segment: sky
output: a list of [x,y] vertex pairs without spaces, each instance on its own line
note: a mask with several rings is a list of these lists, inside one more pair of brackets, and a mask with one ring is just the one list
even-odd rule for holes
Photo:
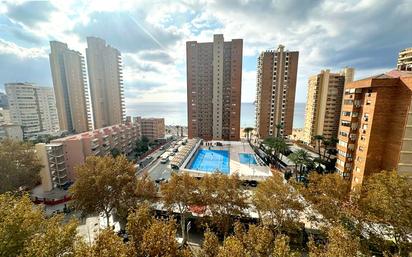
[[256,67],[257,57],[262,50],[276,49],[280,43],[290,50],[299,51],[299,60],[296,102],[306,102],[307,79],[325,68],[335,72],[347,66],[356,68],[355,79],[378,74],[395,68],[399,50],[412,46],[412,0],[406,0],[322,0],[274,0],[270,1],[246,0],[208,0],[166,1],[155,0],[143,1],[96,0],[82,1],[8,1],[0,0],[0,92],[5,82],[32,82],[39,85],[52,86],[52,82],[48,56],[50,50],[49,41],[55,40],[67,43],[70,48],[85,54],[87,35],[100,37],[122,52],[126,109],[145,102],[186,102],[186,68],[185,41],[209,42],[213,40],[213,34],[224,34],[225,41],[240,37],[244,40],[243,59],[242,102],[254,102],[256,93]]

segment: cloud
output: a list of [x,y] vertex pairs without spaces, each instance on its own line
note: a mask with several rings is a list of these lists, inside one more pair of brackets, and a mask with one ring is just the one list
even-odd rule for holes
[[107,42],[115,47],[120,49],[125,52],[134,52],[142,50],[148,50],[165,49],[173,45],[183,37],[174,29],[166,29],[150,24],[145,21],[145,16],[138,12],[133,13],[129,12],[95,12],[89,15],[88,22],[76,24],[74,30],[80,37],[95,36],[105,38]]
[[156,50],[154,51],[143,51],[139,53],[139,57],[144,60],[157,62],[165,64],[170,64],[174,62],[174,58],[169,54],[165,51],[160,50]]
[[17,22],[23,23],[25,25],[30,27],[35,25],[39,22],[43,22],[48,21],[49,17],[53,11],[57,9],[48,1],[27,1],[20,4],[6,3],[7,12],[6,15],[11,19]]
[[49,59],[39,56],[33,58],[29,58],[22,56],[16,58],[16,55],[12,53],[5,53],[0,51],[0,88],[3,88],[4,84],[10,82],[31,82],[35,83],[39,85],[48,86],[52,86],[49,64]]
[[20,76],[26,80],[39,81],[51,80],[47,55],[49,50],[48,41],[52,39],[68,43],[69,47],[84,53],[86,36],[99,36],[122,52],[124,71],[126,106],[148,101],[159,102],[186,101],[186,64],[185,41],[211,42],[213,34],[222,33],[227,41],[236,38],[244,38],[244,45],[242,101],[252,102],[256,93],[256,59],[260,52],[269,49],[276,49],[279,43],[285,45],[287,49],[300,52],[296,101],[304,102],[306,98],[308,76],[318,73],[322,68],[337,71],[346,66],[355,66],[357,79],[394,68],[398,51],[404,48],[412,46],[412,33],[409,33],[412,22],[412,2],[408,0],[363,0],[357,1],[335,0],[293,0],[289,1],[237,0],[213,1],[198,0],[182,1],[115,1],[105,0],[75,1],[56,1],[51,4],[46,2],[34,4],[30,2],[7,3],[5,8],[0,7],[0,54],[5,57],[0,59],[0,68],[11,66],[0,78],[14,79]]

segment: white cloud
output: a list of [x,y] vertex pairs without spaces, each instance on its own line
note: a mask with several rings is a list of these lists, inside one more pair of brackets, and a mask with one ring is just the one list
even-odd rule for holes
[[[86,46],[85,36],[95,33],[105,33],[105,39],[120,50],[124,58],[124,76],[127,105],[140,102],[159,101],[173,102],[186,100],[185,41],[192,40],[203,42],[212,40],[213,34],[224,33],[226,41],[235,38],[244,38],[244,55],[249,60],[255,58],[263,50],[276,48],[278,44],[284,44],[288,50],[296,50],[300,52],[296,101],[301,102],[305,101],[308,77],[324,69],[339,70],[345,66],[354,66],[357,70],[356,74],[367,76],[394,67],[397,52],[404,47],[411,46],[412,34],[408,33],[412,19],[412,3],[407,0],[396,1],[382,0],[345,1],[337,0],[312,1],[308,0],[273,1],[232,0],[218,1],[149,1],[75,0],[66,1],[52,0],[53,9],[47,19],[34,15],[23,20],[18,19],[21,15],[15,15],[13,19],[8,17],[6,5],[10,4],[19,5],[23,3],[7,1],[5,5],[0,6],[0,13],[13,29],[41,38],[40,43],[26,42],[31,39],[16,39],[0,36],[0,53],[12,54],[19,58],[46,58],[49,51],[48,40],[58,40],[68,43],[69,47],[83,53]],[[254,68],[243,72],[242,101],[251,102],[255,97],[256,74],[254,70],[256,64],[243,63]],[[39,19],[34,26],[27,22],[31,19]]]

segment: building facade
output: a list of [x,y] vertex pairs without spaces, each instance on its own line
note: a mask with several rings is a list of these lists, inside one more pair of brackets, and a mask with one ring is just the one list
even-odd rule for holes
[[328,70],[323,70],[318,74],[310,77],[308,83],[308,89],[305,116],[305,121],[302,141],[308,144],[315,145],[314,135],[323,135],[326,139],[337,138],[344,86],[346,82],[353,82],[354,68],[346,68],[339,73],[332,73]]
[[407,48],[399,52],[399,54],[397,64],[397,69],[403,71],[412,71],[412,48]]
[[47,132],[49,133],[59,131],[59,124],[53,90],[52,88],[35,86],[29,83],[6,83],[5,86],[9,101],[10,116],[12,123],[19,125],[23,128],[24,136],[29,137],[37,134],[41,132]]
[[352,190],[358,190],[367,175],[384,170],[397,170],[399,174],[412,176],[412,72],[399,71],[395,70],[387,73],[356,81],[346,84],[344,92],[338,139],[339,139],[336,169],[343,176],[351,180]]
[[[49,191],[53,188],[62,186],[67,181],[63,180],[56,184],[52,181],[58,181],[67,174],[68,181],[75,181],[75,166],[83,164],[88,156],[102,156],[109,155],[113,149],[117,149],[120,153],[128,155],[132,152],[136,140],[140,138],[141,134],[139,124],[120,124],[81,133],[53,140],[48,144],[37,144],[36,149],[39,157],[44,167],[41,172],[42,182],[45,191]],[[55,171],[56,163],[59,163],[58,172]],[[56,174],[58,177],[53,176]],[[45,180],[43,183],[43,177]]]
[[298,64],[299,52],[285,50],[284,46],[280,45],[276,50],[263,51],[258,58],[257,71],[257,84],[256,107],[256,130],[260,138],[264,138],[274,136],[287,136],[292,134],[295,96]]
[[67,44],[55,41],[50,41],[51,52],[49,55],[50,64],[56,101],[57,111],[59,119],[60,129],[71,132],[76,132],[78,133],[87,131],[91,129],[90,109],[88,99],[88,94],[83,56],[79,52],[68,49]]
[[5,109],[4,109],[0,107],[0,124],[8,124],[12,122],[11,120],[10,111],[11,110]]
[[23,139],[23,133],[22,129],[20,125],[10,124],[2,124],[0,121],[0,141],[4,139],[10,139],[18,141],[22,141]]
[[165,123],[164,118],[145,118],[137,117],[136,121],[140,126],[141,131],[141,135],[146,137],[151,141],[159,139],[164,139],[165,137]]
[[199,137],[208,140],[219,140],[236,141],[240,139],[240,119],[241,97],[242,65],[243,39],[234,39],[229,42],[225,42],[222,34],[214,35],[213,42],[199,43],[196,41],[190,41],[186,42],[187,73],[187,92],[188,114],[188,134],[189,138]]
[[87,64],[89,80],[94,124],[95,129],[117,124],[123,123],[125,118],[125,108],[123,90],[123,81],[121,55],[119,51],[109,45],[102,39],[94,37],[88,37],[86,53],[87,57]]
[[7,109],[8,109],[8,98],[6,94],[2,92],[0,92],[0,108]]

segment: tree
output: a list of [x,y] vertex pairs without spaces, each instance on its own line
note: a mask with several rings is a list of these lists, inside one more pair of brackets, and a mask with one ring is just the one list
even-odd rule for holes
[[204,234],[204,239],[202,243],[200,256],[203,257],[215,257],[218,253],[220,244],[219,243],[218,237],[212,232],[211,232],[208,228]]
[[291,250],[289,244],[289,237],[288,237],[284,235],[278,235],[275,240],[272,255],[274,257],[296,257],[300,256],[300,254]]
[[[363,186],[359,203],[359,207],[363,214],[363,220],[366,225],[364,231],[368,231],[381,237],[393,238],[400,256],[406,256],[409,251],[412,252],[412,246],[409,242],[409,238],[412,233],[412,183],[410,179],[401,176],[395,171],[384,171],[374,174],[367,178]],[[370,226],[370,224],[376,224]]]
[[211,225],[215,226],[221,234],[226,236],[233,224],[235,217],[243,216],[243,211],[247,208],[245,191],[241,187],[241,182],[237,176],[233,175],[229,176],[218,173],[204,176],[201,180],[198,189],[199,194],[198,197],[200,203],[208,208],[211,214],[209,218]]
[[321,150],[321,145],[323,141],[326,138],[322,135],[316,135],[312,138],[315,140],[318,151],[318,156],[321,160],[322,159]]
[[22,257],[39,257],[62,256],[69,253],[73,252],[74,248],[73,242],[75,241],[77,232],[77,222],[73,220],[63,225],[63,216],[55,216],[47,220],[43,220],[41,228],[39,232],[33,235],[29,241],[25,243],[25,248],[23,252]]
[[274,137],[268,137],[270,138],[266,138],[263,143],[265,145],[269,148],[269,153],[268,153],[271,157],[272,160],[272,156],[275,156],[277,163],[280,159],[280,155],[281,153],[285,153],[288,149],[288,147],[285,140],[282,138],[278,137],[272,138]]
[[88,245],[83,241],[78,241],[76,244],[74,257],[128,257],[135,256],[133,249],[129,244],[125,244],[121,238],[117,236],[113,230],[107,228],[99,232],[99,233],[92,245]]
[[250,225],[247,231],[240,223],[235,223],[235,234],[225,239],[222,247],[219,248],[218,256],[229,256],[230,250],[237,253],[233,256],[267,257],[277,256],[278,257],[297,257],[298,254],[290,250],[288,237],[280,234],[276,238],[269,228],[263,225]]
[[149,178],[147,173],[142,174],[144,175],[138,177],[135,183],[127,183],[123,188],[124,193],[116,206],[116,213],[122,228],[123,226],[124,228],[128,218],[128,213],[133,209],[143,204],[149,204],[154,201],[157,196],[157,191],[156,186],[153,181]]
[[[289,160],[291,160],[295,165],[295,170],[296,180],[298,180],[298,173],[300,177],[301,176],[303,175],[303,169],[304,165],[307,165],[310,161],[310,156],[307,151],[303,150],[304,149],[300,149],[296,151],[288,156]],[[299,166],[299,171],[298,169]]]
[[217,257],[234,257],[232,256],[241,257],[247,257],[246,253],[246,249],[245,249],[241,240],[234,236],[230,236],[225,239],[223,244],[224,245],[219,248],[219,253],[218,251]]
[[309,245],[309,257],[327,257],[331,256],[338,257],[355,257],[359,256],[360,250],[360,244],[358,239],[353,237],[349,232],[345,230],[343,226],[337,225],[339,226],[334,226],[329,229],[327,235],[327,240],[326,244],[316,244],[313,239],[310,240]]
[[142,252],[141,245],[145,231],[151,226],[154,220],[152,211],[148,204],[142,204],[128,216],[128,220],[126,229],[129,236],[131,240],[131,243],[134,247],[137,253]]
[[143,239],[141,243],[141,250],[142,256],[148,257],[167,256],[173,257],[174,256],[178,256],[179,252],[178,248],[178,244],[176,240],[176,225],[173,220],[165,221],[153,220],[153,222],[149,228],[144,232]]
[[93,156],[87,158],[84,164],[76,168],[76,181],[70,189],[74,207],[78,210],[88,214],[104,212],[105,213],[107,226],[110,226],[109,219],[110,215],[113,210],[120,205],[121,201],[133,196],[136,182],[135,174],[135,170],[132,164],[122,155],[115,158],[110,156],[100,157]]
[[250,140],[250,133],[255,129],[251,127],[247,127],[244,129],[244,133],[245,132],[247,136],[247,140]]
[[0,256],[57,256],[61,255],[65,252],[70,252],[73,246],[72,244],[75,238],[77,225],[75,221],[70,221],[66,224],[62,224],[62,217],[58,215],[47,220],[44,213],[39,207],[33,205],[27,195],[20,197],[9,194],[2,194],[0,197]]
[[266,224],[272,227],[279,235],[283,229],[293,227],[295,227],[301,211],[303,210],[303,206],[299,199],[297,192],[288,185],[284,183],[282,178],[275,173],[273,176],[260,183],[257,188],[252,197],[252,201],[259,213],[263,224]]
[[[302,186],[298,188],[299,192],[313,205],[313,207],[324,216],[320,219],[326,218],[330,222],[341,222],[343,217],[347,215],[349,203],[349,190],[350,188],[349,181],[343,178],[338,174],[326,174],[322,175],[317,173],[310,173],[308,180],[309,180],[307,187]],[[315,215],[311,218],[318,219],[321,218]]]
[[120,150],[117,148],[112,148],[110,151],[111,154],[113,158],[115,158],[121,154]]
[[247,253],[247,256],[255,256],[268,257],[271,255],[273,244],[274,238],[273,234],[270,229],[262,225],[258,226],[254,225],[250,225],[246,232],[241,224],[242,223],[235,223],[235,235],[242,243],[246,253]]
[[40,180],[39,173],[42,166],[36,155],[32,145],[28,143],[19,142],[11,140],[0,141],[0,174],[1,178],[0,183],[0,194],[9,191],[15,191],[22,187],[32,189]]
[[161,184],[160,190],[162,198],[164,205],[172,211],[177,210],[180,215],[180,221],[181,231],[183,239],[183,244],[185,244],[187,239],[186,222],[187,219],[190,214],[189,210],[190,206],[196,204],[197,199],[196,197],[196,193],[198,186],[198,180],[185,172],[180,174],[173,173],[168,183]]
[[283,127],[283,125],[281,124],[277,124],[275,125],[276,131],[276,137],[279,138],[280,136],[281,130]]

